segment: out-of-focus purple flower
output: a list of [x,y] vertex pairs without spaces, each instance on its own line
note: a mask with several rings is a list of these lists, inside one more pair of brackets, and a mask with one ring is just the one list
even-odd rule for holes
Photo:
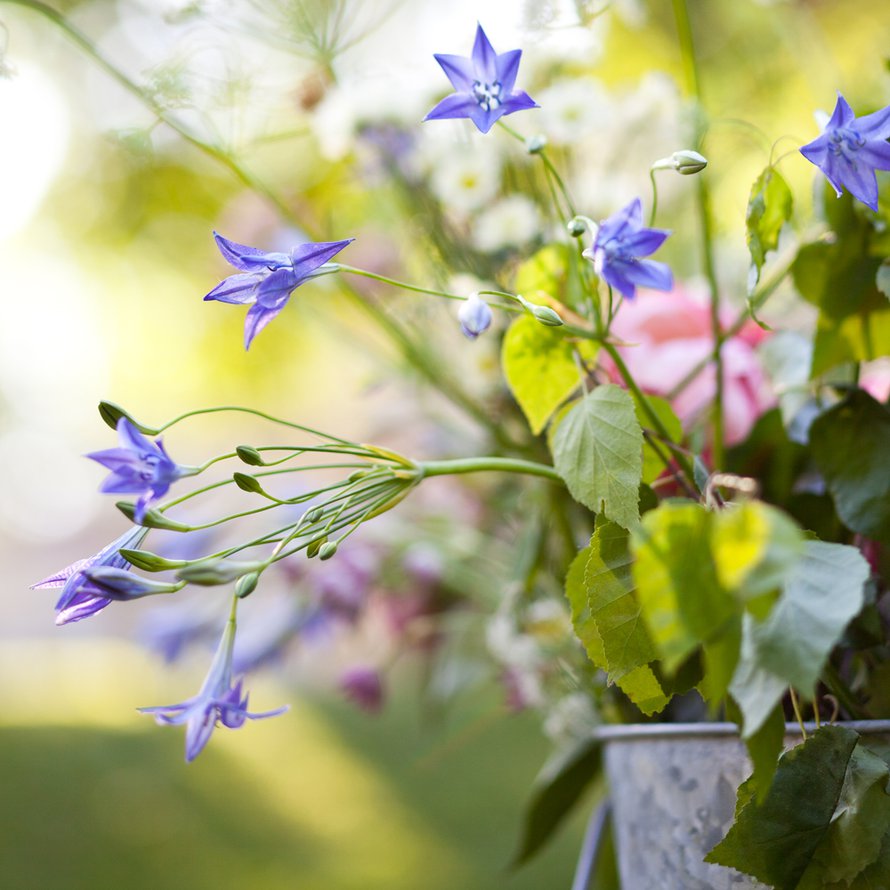
[[111,597],[90,579],[86,570],[105,567],[123,571],[131,565],[120,554],[119,550],[138,548],[149,530],[135,526],[90,558],[76,562],[57,573],[33,585],[31,589],[41,589],[62,587],[62,591],[55,607],[57,614],[55,623],[59,626],[80,620],[94,614],[103,609],[112,601]]
[[435,53],[436,59],[455,89],[455,93],[446,97],[427,114],[425,120],[460,118],[470,118],[482,133],[487,133],[500,117],[521,110],[539,106],[522,90],[513,90],[522,50],[514,50],[501,54],[496,53],[480,25],[478,25],[471,57]]
[[319,565],[318,570],[311,577],[311,585],[315,592],[319,609],[329,616],[354,624],[366,605],[371,586],[380,568],[380,556],[373,546],[355,540],[349,548],[343,548],[336,559]]
[[832,116],[819,137],[801,148],[799,152],[823,172],[839,197],[843,186],[855,197],[874,211],[878,209],[878,191],[875,170],[890,170],[890,145],[886,141],[890,136],[890,106],[874,113],[857,118],[839,91],[837,102]]
[[284,307],[295,289],[308,279],[337,270],[336,264],[327,264],[330,259],[355,239],[349,239],[333,242],[306,243],[295,247],[288,253],[263,251],[231,241],[214,232],[216,243],[224,259],[241,272],[225,279],[205,296],[204,300],[215,300],[228,303],[250,305],[245,322],[244,337],[245,349],[249,349],[252,340]]
[[592,246],[583,252],[584,256],[592,260],[598,276],[628,299],[635,297],[637,285],[660,290],[670,290],[674,284],[670,268],[666,264],[656,261],[640,259],[655,252],[670,234],[670,231],[643,227],[641,202],[638,197],[622,209],[601,223]]
[[478,293],[472,293],[460,306],[458,310],[458,317],[462,333],[469,339],[474,340],[488,329],[492,321],[492,313],[490,308]]
[[155,442],[150,441],[125,417],[121,417],[116,424],[120,443],[119,447],[91,453],[86,455],[112,471],[102,484],[100,490],[105,493],[117,493],[140,494],[135,510],[135,521],[141,523],[149,505],[164,496],[172,483],[183,476],[195,473],[193,469],[177,465],[168,455],[160,438]]
[[248,700],[247,692],[242,698],[242,678],[233,684],[232,677],[232,656],[235,637],[236,624],[234,612],[226,626],[207,676],[201,689],[197,695],[181,703],[171,705],[140,708],[140,712],[154,714],[157,722],[163,725],[186,724],[186,761],[191,762],[204,748],[218,723],[230,728],[240,728],[247,719],[261,719],[278,715],[287,710],[287,706],[260,713],[251,713],[247,710]]
[[344,694],[359,707],[369,713],[377,713],[381,710],[384,699],[384,691],[381,677],[378,671],[372,667],[362,666],[357,666],[346,670],[340,678],[339,685]]

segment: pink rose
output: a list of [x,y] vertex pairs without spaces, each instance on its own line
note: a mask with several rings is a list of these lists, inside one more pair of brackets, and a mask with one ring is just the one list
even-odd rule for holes
[[[710,308],[679,287],[668,293],[641,290],[635,302],[625,301],[621,306],[612,327],[613,336],[627,344],[618,348],[636,381],[645,392],[666,397],[701,362],[712,352]],[[767,334],[755,324],[749,321],[736,336],[725,342],[723,349],[724,377],[724,419],[726,444],[732,445],[744,440],[759,417],[776,403],[754,348]],[[703,417],[715,394],[715,374],[713,364],[709,362],[671,402],[685,429]],[[720,320],[724,327],[732,323],[734,315],[723,309]]]

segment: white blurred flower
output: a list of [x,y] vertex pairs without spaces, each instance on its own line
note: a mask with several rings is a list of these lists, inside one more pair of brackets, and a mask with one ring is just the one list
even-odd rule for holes
[[468,213],[483,206],[499,193],[501,178],[501,161],[496,154],[478,149],[476,145],[461,145],[440,160],[432,173],[431,186],[436,197],[447,207],[459,213]]
[[563,80],[536,94],[536,99],[541,107],[539,115],[541,128],[550,143],[562,145],[571,145],[579,139],[602,130],[613,117],[612,100],[601,82],[593,78],[579,78],[570,80]]
[[515,622],[509,615],[500,613],[494,615],[489,621],[486,627],[486,642],[490,652],[500,662],[509,668],[531,670],[540,666],[543,661],[542,653],[533,638],[518,632]]
[[517,194],[503,198],[481,213],[474,222],[472,233],[474,246],[479,250],[485,252],[493,252],[511,246],[520,246],[532,240],[541,231],[541,221],[539,212],[535,204],[528,197]]
[[541,640],[557,642],[565,638],[571,631],[571,622],[569,614],[563,604],[552,598],[536,600],[530,604],[526,611],[525,622],[527,632]]
[[323,157],[333,161],[341,159],[352,150],[356,133],[361,125],[369,123],[390,122],[414,127],[421,118],[427,101],[424,92],[399,89],[399,102],[393,102],[393,82],[388,76],[354,79],[330,88],[314,110],[309,119]]
[[589,735],[598,723],[597,715],[592,702],[588,695],[576,691],[564,697],[554,704],[544,722],[543,728],[546,735],[556,744],[566,744]]

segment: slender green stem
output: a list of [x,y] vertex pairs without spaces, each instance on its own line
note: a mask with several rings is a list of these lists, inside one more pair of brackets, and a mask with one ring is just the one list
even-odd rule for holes
[[[697,199],[704,269],[710,293],[712,339],[713,343],[712,357],[715,367],[716,389],[712,409],[713,443],[713,460],[716,468],[720,469],[724,462],[724,423],[723,410],[724,376],[722,349],[724,339],[719,318],[719,285],[717,281],[713,242],[713,224],[707,176],[701,175],[698,179]],[[672,0],[687,88],[696,101],[696,146],[700,143],[705,131],[703,120],[703,100],[690,19],[686,0]]]
[[417,464],[423,478],[436,476],[464,474],[489,471],[518,473],[538,476],[562,483],[562,478],[552,466],[527,460],[499,457],[477,457],[459,459],[421,462]]
[[650,168],[649,175],[652,188],[652,205],[648,224],[650,228],[654,226],[656,218],[658,202],[658,192],[656,178],[656,172],[655,168]]

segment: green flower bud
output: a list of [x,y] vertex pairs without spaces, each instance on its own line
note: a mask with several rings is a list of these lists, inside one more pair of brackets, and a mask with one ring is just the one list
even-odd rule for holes
[[251,475],[239,472],[233,473],[233,479],[238,488],[244,491],[254,493],[263,493],[263,488],[257,479]]
[[[148,509],[139,524],[146,528],[156,528],[184,532],[191,531],[191,527],[168,518],[162,513],[155,509]],[[115,505],[126,517],[135,523],[135,503],[126,501],[118,501]]]
[[531,313],[537,321],[546,326],[560,326],[564,325],[564,321],[560,317],[552,308],[545,306],[531,304]]
[[250,446],[240,445],[236,447],[236,455],[245,463],[252,466],[264,466],[265,462],[258,450]]
[[321,548],[327,541],[327,536],[314,540],[308,544],[306,551],[307,557],[314,558],[319,552]]
[[320,506],[314,508],[306,513],[305,517],[306,523],[316,523],[321,519],[324,513],[324,508]]
[[121,407],[114,403],[106,401],[100,401],[98,408],[101,417],[106,424],[113,429],[117,429],[117,424],[120,418],[124,417],[141,432],[146,435],[156,435],[160,434],[161,430],[141,424],[133,418],[131,414]]
[[149,551],[123,548],[119,551],[121,556],[128,561],[131,565],[144,571],[155,572],[177,568],[188,564],[188,560],[173,560],[164,558]]
[[651,170],[671,169],[683,175],[693,175],[699,173],[707,167],[708,163],[707,159],[699,153],[692,150],[679,150],[668,157],[660,159],[653,163]]
[[235,596],[241,599],[245,598],[253,592],[257,587],[260,575],[256,571],[239,578],[234,588]]
[[213,559],[193,562],[180,568],[177,573],[177,577],[185,581],[202,586],[213,586],[229,583],[249,574],[265,568],[265,564],[261,562],[240,562],[223,559]]
[[337,542],[325,542],[319,549],[318,554],[320,560],[325,561],[331,558],[336,554],[338,547]]

